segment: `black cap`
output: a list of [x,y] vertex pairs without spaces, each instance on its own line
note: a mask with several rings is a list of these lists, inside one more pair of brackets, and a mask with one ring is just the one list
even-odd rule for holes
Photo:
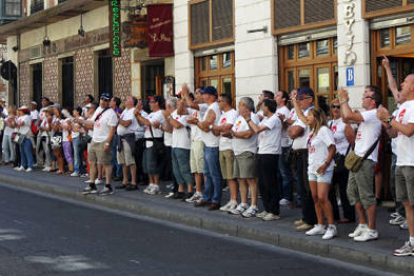
[[102,95],[101,93],[100,99],[106,100],[110,100],[111,99],[111,95],[110,97],[109,93],[103,93]]
[[297,96],[310,96],[314,99],[315,99],[315,95],[313,91],[310,87],[301,87],[297,93]]
[[204,87],[204,89],[200,91],[203,94],[209,94],[215,96],[217,96],[217,91],[215,87],[211,86],[206,86],[208,87]]

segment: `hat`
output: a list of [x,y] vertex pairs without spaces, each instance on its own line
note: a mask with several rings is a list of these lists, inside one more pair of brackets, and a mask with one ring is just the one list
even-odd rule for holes
[[59,110],[61,109],[61,105],[58,103],[54,103],[54,104],[49,107],[60,109]]
[[24,105],[22,106],[17,110],[28,110],[28,107]]
[[106,100],[110,100],[111,99],[111,95],[110,97],[109,93],[103,93],[102,95],[101,93],[100,99]]
[[212,86],[208,86],[206,87],[200,91],[203,94],[207,94],[215,96],[217,96],[217,91],[215,87]]
[[37,102],[33,101],[30,103],[34,105],[37,106]]
[[151,95],[153,96],[148,96],[148,99],[152,100],[156,102],[162,102],[163,99],[162,96],[158,95]]
[[297,93],[297,96],[311,96],[314,100],[315,96],[315,95],[313,91],[310,87],[301,87]]

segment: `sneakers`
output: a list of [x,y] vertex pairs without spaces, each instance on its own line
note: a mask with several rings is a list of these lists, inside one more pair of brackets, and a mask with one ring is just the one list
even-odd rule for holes
[[390,215],[392,218],[396,218],[400,216],[402,216],[397,212],[393,212],[395,213],[391,213]]
[[359,224],[356,229],[355,229],[353,233],[351,233],[348,235],[350,238],[354,238],[359,236],[363,234],[364,232],[368,230],[368,229],[367,225],[363,225]]
[[126,187],[126,191],[132,191],[139,190],[138,186],[136,185],[138,184],[128,184]]
[[100,196],[105,196],[110,195],[114,193],[112,187],[105,186],[99,193]]
[[394,250],[393,255],[396,256],[414,256],[414,247],[410,242],[406,242],[401,248]]
[[90,179],[87,180],[83,182],[89,184],[92,183]]
[[98,185],[103,184],[103,180],[101,179],[96,179],[95,181],[95,185]]
[[202,198],[202,194],[198,192],[197,192],[193,194],[193,196],[185,200],[185,202],[189,203],[193,203],[196,202]]
[[305,233],[306,235],[311,236],[320,235],[324,235],[326,232],[326,230],[324,226],[322,225],[315,225],[314,227]]
[[97,190],[96,188],[92,188],[89,186],[88,186],[83,190],[82,194],[86,195],[91,194],[97,194]]
[[296,227],[300,226],[305,223],[301,218],[300,220],[296,220],[294,223],[294,224]]
[[18,171],[22,171],[26,169],[22,166],[18,167],[17,167],[13,170]]
[[268,221],[279,220],[280,218],[280,216],[270,213],[269,212],[266,216],[262,217],[263,222],[264,221]]
[[329,225],[325,233],[322,238],[322,239],[327,240],[331,239],[337,236],[337,229],[335,225]]
[[154,184],[153,184],[152,188],[149,190],[148,190],[147,194],[150,195],[154,195],[159,194],[161,193],[159,189],[159,186]]
[[354,241],[362,242],[371,241],[369,240],[374,240],[378,239],[379,236],[378,231],[374,230],[367,229],[367,230],[363,232],[364,233],[354,238]]
[[47,167],[43,167],[45,168],[41,170],[44,172],[51,172],[51,170],[52,170],[50,166],[46,166]]
[[32,168],[28,168],[27,170],[26,168],[26,172],[32,172],[34,170]]
[[235,201],[231,201],[231,199],[228,203],[220,208],[220,211],[225,212],[229,212],[231,210],[235,210],[233,209],[237,208],[237,202]]
[[144,193],[148,193],[152,188],[154,185],[155,184],[150,183],[143,191]]
[[234,210],[228,212],[231,213],[229,214],[240,215],[248,209],[249,207],[246,203],[242,203],[238,205]]
[[389,223],[392,225],[399,225],[403,224],[406,220],[404,217],[400,216],[396,217],[390,220]]
[[269,214],[268,212],[264,211],[260,213],[257,213],[256,216],[258,218],[262,218]]
[[399,226],[401,230],[408,230],[408,225],[406,220],[405,222],[400,225]]
[[71,177],[80,177],[80,174],[76,172],[72,172],[74,173],[70,174]]
[[299,226],[297,226],[296,230],[300,232],[307,231],[313,228],[315,226],[310,225],[306,223],[304,223]]
[[242,216],[246,218],[248,218],[255,217],[258,212],[258,208],[255,206],[251,205],[246,211],[242,213]]
[[283,198],[283,200],[282,198],[279,202],[280,205],[284,205],[285,206],[290,204],[292,203],[288,200]]

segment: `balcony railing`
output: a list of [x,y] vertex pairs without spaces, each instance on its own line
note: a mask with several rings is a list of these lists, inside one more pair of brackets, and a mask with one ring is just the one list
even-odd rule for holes
[[34,1],[34,2],[31,7],[31,14],[33,14],[40,11],[44,10],[44,2],[43,0],[41,1]]

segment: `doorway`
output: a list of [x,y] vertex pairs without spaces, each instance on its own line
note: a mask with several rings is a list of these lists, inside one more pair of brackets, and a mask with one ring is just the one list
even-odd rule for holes
[[61,60],[62,72],[61,84],[62,86],[62,101],[63,107],[73,109],[74,105],[74,71],[74,64],[73,57],[69,57]]
[[99,99],[102,93],[108,93],[112,98],[113,94],[113,60],[109,50],[107,49],[105,50],[100,51],[97,53],[98,57],[98,83]]
[[147,99],[150,95],[162,95],[162,81],[164,77],[164,60],[155,60],[153,61],[144,62],[141,68],[142,76],[141,75],[142,81],[142,91],[141,95],[143,99]]
[[41,107],[42,99],[43,95],[42,94],[42,80],[43,76],[42,67],[42,63],[38,63],[31,65],[32,73],[32,94],[33,96],[32,100],[36,102],[38,107]]

